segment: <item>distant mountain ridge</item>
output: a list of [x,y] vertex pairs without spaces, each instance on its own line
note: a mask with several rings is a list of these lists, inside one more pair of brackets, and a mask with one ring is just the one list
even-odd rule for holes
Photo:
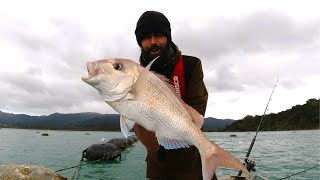
[[223,129],[227,126],[232,124],[232,123],[236,121],[232,119],[220,119],[210,117],[206,118],[205,117],[204,124],[202,130],[207,132],[214,131],[219,131]]
[[[65,114],[55,113],[51,114],[47,116],[32,116],[24,114],[17,114],[7,113],[0,111],[0,127],[14,128],[33,129],[42,129],[65,130],[83,130],[106,131],[120,131],[120,124],[119,120],[120,118],[118,114],[102,114],[90,112],[82,113]],[[223,129],[226,125],[230,125],[235,120],[228,119],[226,120],[213,118],[209,117],[210,118],[205,118],[203,129],[205,131],[214,131]]]
[[[69,114],[54,113],[47,116],[32,116],[24,114],[17,114],[7,113],[0,111],[0,128],[12,128],[35,129],[69,130],[81,130],[104,131],[120,131],[120,118],[118,114],[102,114],[90,112]],[[262,131],[300,130],[319,129],[319,99],[309,99],[305,104],[294,106],[290,109],[277,113],[266,114],[260,129]],[[255,131],[261,119],[261,115],[251,116],[249,115],[240,120],[224,119],[218,119],[210,117],[204,119],[203,131]]]

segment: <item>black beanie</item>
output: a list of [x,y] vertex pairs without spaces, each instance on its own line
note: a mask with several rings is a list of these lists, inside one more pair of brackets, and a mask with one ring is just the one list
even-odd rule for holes
[[153,33],[159,33],[164,34],[167,38],[169,43],[171,40],[171,32],[170,23],[166,17],[162,13],[155,11],[145,11],[140,17],[137,23],[135,33],[137,42],[141,47],[141,42],[144,37]]

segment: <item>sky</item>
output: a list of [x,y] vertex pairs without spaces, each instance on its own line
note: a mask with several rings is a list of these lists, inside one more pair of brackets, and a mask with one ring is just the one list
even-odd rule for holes
[[303,104],[310,98],[320,99],[320,2],[315,1],[270,0],[266,1],[242,0],[209,1],[205,0],[190,1],[139,1],[71,0],[37,1],[33,0],[23,1],[12,0],[10,1],[0,1],[0,48],[1,52],[0,69],[0,111],[12,113],[23,113],[31,115],[48,115],[56,112],[61,113],[96,112],[105,114],[116,112],[103,101],[96,90],[81,80],[81,76],[86,74],[86,62],[100,59],[117,57],[131,59],[137,62],[141,51],[135,39],[134,32],[137,20],[144,11],[153,10],[159,11],[166,15],[171,24],[173,42],[179,47],[183,54],[195,56],[201,59],[204,73],[204,79],[209,95],[205,117],[240,119],[248,115],[254,116],[263,114],[272,91],[278,77],[279,79],[266,114],[284,111],[298,104]]

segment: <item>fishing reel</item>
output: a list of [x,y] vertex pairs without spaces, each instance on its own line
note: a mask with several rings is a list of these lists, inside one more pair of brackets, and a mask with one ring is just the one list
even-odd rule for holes
[[257,170],[254,168],[256,164],[254,161],[247,159],[246,160],[246,167],[249,172],[252,170],[254,172]]

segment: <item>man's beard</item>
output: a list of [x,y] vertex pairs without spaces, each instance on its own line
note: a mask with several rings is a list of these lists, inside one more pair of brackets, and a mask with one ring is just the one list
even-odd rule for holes
[[[160,50],[160,56],[153,64],[150,69],[151,70],[166,76],[166,77],[170,79],[172,73],[176,63],[177,58],[176,57],[176,53],[172,45],[174,43],[166,43],[165,47],[154,46],[146,50],[141,49],[141,51],[140,64],[144,67],[145,67],[157,56],[152,56],[150,55],[150,51],[152,51],[152,48],[157,48],[157,50]],[[180,51],[179,54],[180,56]]]
[[[165,43],[167,44],[163,47],[161,47],[155,44],[156,45],[153,45],[149,48],[145,50],[142,48],[141,47],[142,57],[148,62],[149,62],[153,60],[155,58],[160,55],[160,58],[165,57],[168,52],[168,50],[170,46],[169,44],[171,43]],[[152,51],[156,51],[158,50],[160,51],[159,55],[155,55],[151,54]]]

